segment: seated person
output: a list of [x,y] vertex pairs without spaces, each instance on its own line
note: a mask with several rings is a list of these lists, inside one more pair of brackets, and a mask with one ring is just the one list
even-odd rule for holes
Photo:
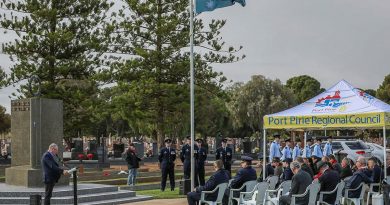
[[352,176],[353,173],[351,168],[349,160],[346,158],[344,158],[341,163],[340,177],[341,179],[345,179],[347,177]]
[[[291,201],[292,195],[301,194],[305,192],[307,187],[312,183],[312,180],[309,174],[301,169],[300,163],[295,161],[290,164],[290,168],[294,174],[292,178],[291,188],[289,192],[289,195],[281,196],[280,199],[280,205],[287,205],[291,204]],[[300,198],[296,198],[296,202],[299,204],[307,204],[309,199],[309,194],[306,195],[308,196]]]
[[[368,168],[371,172],[372,174],[371,178],[373,181],[373,183],[380,183],[383,178],[384,178],[384,174],[381,168],[377,163],[377,160],[374,158],[370,158],[368,161]],[[373,189],[373,191],[377,192],[379,191],[379,187],[378,186],[374,186]]]
[[309,165],[305,163],[305,162],[304,158],[300,157],[298,157],[297,156],[296,161],[300,163],[301,167],[302,170],[307,172],[311,177],[312,178],[313,178],[313,174],[314,175],[312,170],[310,166],[309,168]]
[[[252,168],[251,163],[253,159],[250,157],[246,156],[242,156],[241,166],[242,168],[238,171],[236,175],[231,182],[229,186],[226,190],[223,199],[223,205],[228,205],[230,192],[230,189],[237,189],[241,188],[244,183],[248,181],[256,180],[257,179],[257,175],[255,169]],[[239,193],[235,191],[234,196],[235,197],[239,197]],[[244,191],[252,191],[250,190],[241,190]]]
[[280,161],[280,158],[276,157],[274,157],[272,161],[272,167],[274,167],[274,176],[276,176],[280,177],[282,175],[283,171],[283,165]]
[[338,164],[338,162],[333,154],[332,154],[330,155],[329,156],[329,160],[330,158],[329,162],[331,163],[332,167],[329,167],[336,171],[340,174],[341,170],[341,166],[339,162]]
[[283,174],[281,176],[281,180],[280,180],[281,182],[289,180],[291,180],[293,176],[293,173],[290,168],[290,164],[292,161],[292,159],[291,158],[287,158],[283,160],[283,168],[284,166]]
[[257,167],[260,169],[259,176],[260,177],[256,180],[259,182],[262,182],[263,180],[263,174],[265,174],[265,178],[269,178],[267,177],[275,175],[274,174],[274,168],[273,168],[271,163],[267,163],[265,167],[265,172],[263,169],[263,163],[262,158],[261,156],[260,161],[256,166]]
[[[205,184],[204,186],[200,186],[195,188],[193,192],[189,192],[187,195],[188,205],[193,205],[197,204],[200,199],[202,190],[203,191],[211,191],[215,189],[219,184],[226,183],[229,181],[229,173],[225,170],[223,168],[223,164],[222,160],[218,160],[213,163],[215,172],[209,179]],[[217,191],[212,194],[206,194],[206,200],[213,201],[217,200],[218,191]]]
[[[320,182],[321,186],[320,191],[328,192],[334,190],[339,182],[340,182],[340,177],[337,171],[331,169],[329,163],[323,163],[323,162],[319,164],[320,173],[321,172],[322,173],[321,177],[319,177],[318,181]],[[334,204],[334,203],[336,199],[337,191],[332,194],[326,194],[323,199],[326,203],[330,204]]]
[[[357,169],[353,174],[351,178],[347,180],[345,185],[345,189],[356,189],[361,183],[365,183],[369,184],[373,182],[371,178],[366,174],[366,168],[367,162],[365,158],[363,157],[359,157],[355,165]],[[360,196],[361,188],[355,191],[351,191],[348,193],[348,197],[351,198],[359,198]]]

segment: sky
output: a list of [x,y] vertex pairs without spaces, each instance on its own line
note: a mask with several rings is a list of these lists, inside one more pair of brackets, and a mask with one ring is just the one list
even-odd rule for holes
[[[243,49],[241,53],[247,56],[244,60],[233,64],[215,65],[215,70],[223,72],[226,77],[231,80],[244,82],[249,81],[252,75],[263,75],[272,79],[279,79],[283,82],[294,76],[303,75],[309,75],[320,81],[322,87],[327,88],[343,79],[355,86],[364,89],[377,89],[384,79],[390,72],[390,1],[383,0],[259,0],[246,0],[247,4],[244,8],[238,4],[233,6],[199,14],[196,18],[201,18],[207,21],[214,19],[226,19],[227,23],[222,31],[222,36],[228,45],[238,46],[242,45]],[[10,104],[9,94],[15,89],[11,87],[0,90],[0,104],[4,106],[9,110]],[[10,67],[11,63],[8,57],[0,53],[0,66],[6,70]],[[10,33],[6,35],[0,32],[0,43],[12,40],[16,37]]]

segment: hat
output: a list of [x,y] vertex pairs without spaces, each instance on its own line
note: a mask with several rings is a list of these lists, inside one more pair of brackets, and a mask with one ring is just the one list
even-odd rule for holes
[[316,138],[316,140],[322,142],[322,139],[320,138]]
[[191,140],[191,136],[186,136],[187,141],[188,140]]
[[168,138],[169,139],[165,139],[164,142],[167,143],[171,143],[172,141],[172,140]]
[[280,134],[278,133],[274,133],[273,136],[275,138],[280,138]]
[[274,157],[272,160],[272,162],[277,163],[281,162],[280,161],[280,158],[278,157]]
[[334,137],[330,136],[327,136],[327,139],[332,139]]
[[204,142],[202,138],[197,138],[199,139],[194,140],[200,143],[203,143]]
[[307,138],[306,141],[307,142],[311,142],[313,140],[311,138]]
[[291,142],[291,139],[289,138],[284,141],[286,142]]
[[227,139],[225,138],[221,140],[223,141],[222,142],[226,143],[227,141]]
[[253,159],[252,157],[248,156],[242,156],[241,159],[243,161],[251,162]]
[[287,158],[282,161],[285,162],[291,163],[292,161],[292,159],[291,158]]

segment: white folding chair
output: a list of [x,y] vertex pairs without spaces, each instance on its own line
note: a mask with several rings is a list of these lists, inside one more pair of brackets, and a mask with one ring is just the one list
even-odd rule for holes
[[369,187],[369,190],[367,194],[367,200],[366,205],[368,205],[370,200],[370,196],[372,199],[372,195],[376,194],[377,193],[379,192],[377,191],[374,191],[374,187],[378,187],[378,191],[379,189],[381,185],[380,183],[371,183]]
[[323,196],[326,195],[334,194],[336,191],[336,199],[334,203],[332,204],[336,205],[340,205],[341,204],[342,192],[345,186],[345,183],[342,179],[337,185],[334,190],[326,192],[324,191],[320,192],[320,197],[317,203],[317,205],[323,205],[321,204],[330,205],[328,203],[323,200]]
[[[221,183],[223,184],[219,184],[214,190],[210,191],[202,191],[201,194],[201,198],[199,202],[199,204],[201,204],[205,203],[209,205],[213,205],[222,204],[222,200],[226,189],[228,185],[228,183]],[[207,194],[211,194],[216,192],[218,189],[218,195],[216,201],[206,201],[205,196]]]
[[301,205],[300,203],[296,202],[296,199],[299,198],[303,198],[307,196],[309,193],[309,200],[308,205],[315,205],[316,203],[318,193],[320,189],[320,184],[316,182],[309,185],[306,190],[303,194],[300,194],[292,195],[291,200],[291,205]]
[[265,193],[269,185],[267,182],[261,182],[257,184],[253,190],[254,191],[248,192],[241,192],[240,195],[240,200],[242,205],[263,205]]
[[[343,198],[343,202],[347,204],[348,205],[353,205],[351,204],[358,205],[363,205],[364,203],[364,195],[366,191],[368,188],[366,184],[362,183],[356,188],[354,189],[345,189],[345,194]],[[360,189],[361,187],[361,191],[360,194],[358,198],[349,198],[348,196],[349,192],[354,191],[356,191]]]
[[237,201],[238,204],[241,204],[240,197],[237,198],[233,196],[235,192],[240,192],[245,188],[246,191],[252,191],[258,182],[256,180],[248,181],[243,184],[239,189],[230,189],[229,200],[229,205],[231,205],[233,204],[233,200]]
[[264,198],[264,203],[265,205],[269,204],[278,205],[279,203],[279,199],[282,195],[286,195],[289,191],[291,187],[291,180],[289,180],[281,183],[277,189],[267,189]]
[[269,184],[269,189],[274,190],[275,190],[276,186],[279,181],[279,177],[277,176],[272,176],[268,178],[267,181]]

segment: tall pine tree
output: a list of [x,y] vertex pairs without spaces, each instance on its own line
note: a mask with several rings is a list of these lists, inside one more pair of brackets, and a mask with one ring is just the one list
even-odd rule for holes
[[[114,99],[121,105],[122,113],[134,129],[138,130],[142,133],[150,133],[156,136],[161,145],[165,137],[180,137],[189,133],[189,34],[189,20],[188,1],[166,0],[143,1],[135,0],[123,0],[124,6],[118,13],[118,29],[113,37],[118,42],[110,47],[115,52],[130,55],[129,60],[115,66],[113,78],[118,82],[117,90],[119,95]],[[212,68],[212,63],[229,63],[237,61],[243,58],[234,55],[239,49],[226,46],[221,36],[221,30],[227,21],[221,20],[213,20],[207,24],[198,17],[195,22],[195,73],[196,95],[203,91],[206,96],[208,88],[221,87],[221,83],[226,80],[221,73],[215,72]]]
[[8,79],[10,83],[20,84],[17,95],[21,97],[32,97],[25,80],[34,75],[41,80],[41,91],[42,97],[60,99],[64,101],[64,127],[66,136],[75,136],[91,125],[89,123],[91,114],[88,110],[96,96],[98,84],[94,79],[95,74],[106,65],[105,56],[110,28],[108,21],[107,12],[112,5],[105,0],[3,0],[0,5],[3,14],[0,19],[0,26],[7,32],[14,32],[18,38],[14,41],[3,44],[3,51],[9,55],[14,64]]

